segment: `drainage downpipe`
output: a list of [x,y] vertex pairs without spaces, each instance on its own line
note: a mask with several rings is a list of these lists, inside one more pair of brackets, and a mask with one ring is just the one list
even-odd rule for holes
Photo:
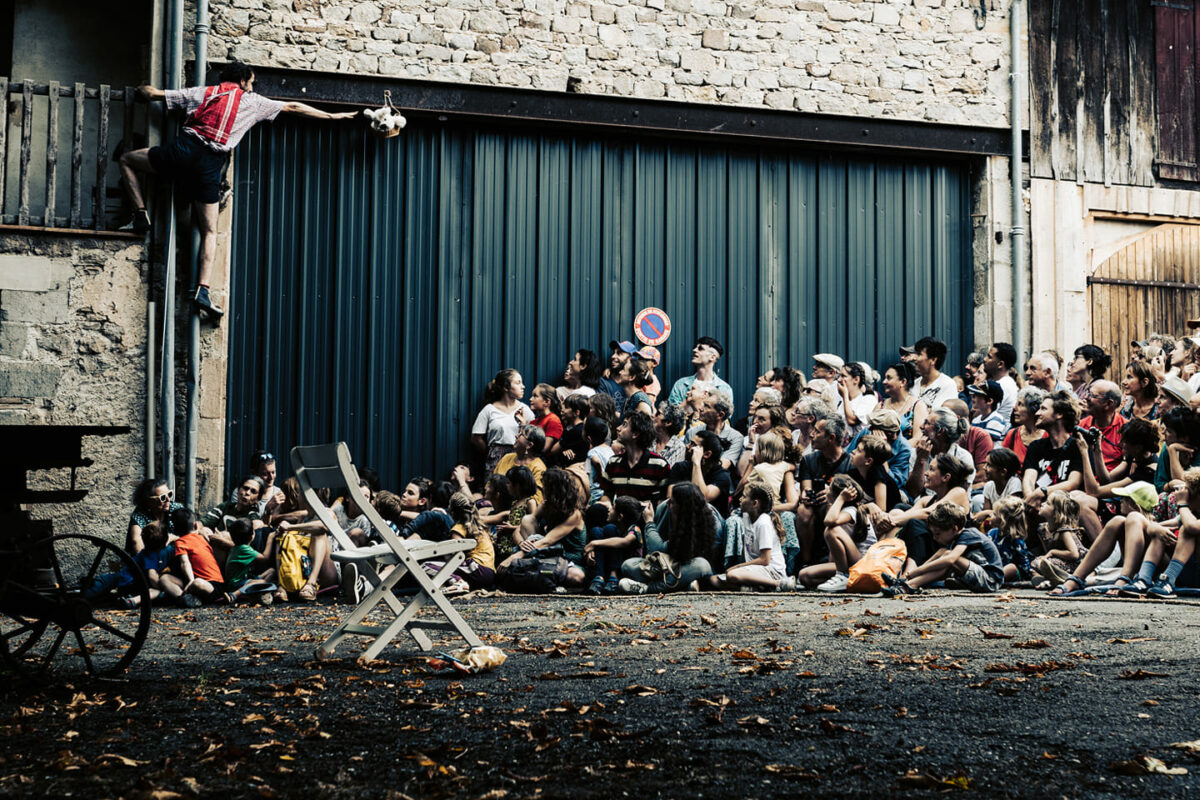
[[[185,490],[187,508],[198,509],[197,462],[198,436],[198,384],[200,376],[200,319],[198,311],[193,305],[189,317],[189,359],[187,381],[187,428]],[[205,85],[207,74],[207,41],[210,28],[209,5],[208,0],[197,0],[195,35],[195,83],[199,86]],[[190,240],[191,246],[193,280],[189,286],[194,286],[198,275],[200,238],[198,230],[194,225]]]
[[155,368],[157,349],[156,327],[157,323],[157,302],[150,298],[147,305],[146,377],[146,397],[144,443],[145,449],[144,466],[144,478],[155,478],[155,436],[156,420],[155,407],[156,403]]
[[[160,374],[161,423],[163,431],[162,464],[161,473],[173,491],[176,484],[174,467],[175,463],[175,309],[177,253],[177,224],[173,189],[168,192],[167,223],[165,242],[165,266],[163,311],[162,316],[163,334],[162,341],[163,365]],[[165,77],[166,88],[177,89],[182,87],[183,53],[184,0],[170,0],[170,11],[167,26],[167,41],[170,54]],[[164,123],[167,139],[171,136],[170,125],[165,114]]]
[[1012,103],[1010,112],[1011,122],[1012,152],[1011,156],[1012,222],[1010,237],[1012,252],[1012,298],[1014,342],[1019,364],[1027,357],[1025,290],[1025,275],[1023,255],[1025,234],[1022,192],[1022,163],[1023,159],[1021,117],[1023,95],[1021,77],[1021,18],[1024,8],[1022,0],[1013,0],[1010,10],[1011,92]]

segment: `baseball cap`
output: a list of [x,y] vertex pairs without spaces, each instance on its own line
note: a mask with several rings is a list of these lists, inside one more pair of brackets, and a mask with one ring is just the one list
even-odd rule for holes
[[967,392],[970,394],[988,396],[998,407],[1003,400],[1003,390],[999,383],[988,379],[983,386],[972,384],[967,387]]
[[868,414],[868,427],[874,430],[890,432],[899,432],[901,429],[901,422],[899,414],[896,411],[888,409],[877,409]]
[[1173,397],[1182,405],[1188,405],[1193,395],[1193,393],[1187,382],[1177,376],[1172,375],[1166,378],[1159,386],[1160,391],[1170,394]]
[[637,350],[636,355],[641,359],[647,361],[656,366],[661,362],[661,354],[659,350],[652,346],[647,346]]
[[823,353],[813,355],[813,361],[836,371],[841,370],[844,366],[844,361],[838,355]]
[[1112,494],[1123,497],[1127,497],[1135,503],[1143,511],[1150,511],[1158,504],[1158,493],[1153,484],[1143,481],[1139,481],[1112,490]]
[[609,349],[614,350],[619,349],[628,354],[632,355],[638,353],[637,348],[628,340],[619,341],[614,340],[609,342]]

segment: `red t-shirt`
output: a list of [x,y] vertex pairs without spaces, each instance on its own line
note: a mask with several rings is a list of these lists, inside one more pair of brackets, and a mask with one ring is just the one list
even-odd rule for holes
[[[1123,460],[1123,452],[1120,445],[1122,437],[1121,430],[1128,420],[1119,413],[1115,413],[1110,425],[1102,429],[1100,442],[1102,454],[1107,469],[1111,471]],[[1080,420],[1079,428],[1095,427],[1090,415]]]
[[534,417],[532,424],[542,429],[547,437],[557,440],[561,440],[563,433],[563,427],[559,416],[549,411],[544,417]]
[[[1012,450],[1023,463],[1025,458],[1027,448],[1020,434],[1021,427],[1012,427],[1006,435],[1003,441],[1003,446]],[[1048,435],[1045,431],[1039,431],[1039,439],[1044,438]]]
[[212,547],[202,534],[194,531],[178,538],[174,544],[177,554],[187,554],[195,577],[210,582],[223,582],[224,578],[214,554]]

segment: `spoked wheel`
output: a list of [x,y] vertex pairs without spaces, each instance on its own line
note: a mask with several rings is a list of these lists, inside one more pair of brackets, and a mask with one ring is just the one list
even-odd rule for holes
[[[151,619],[149,587],[142,572],[128,554],[109,542],[91,535],[58,535],[38,542],[12,561],[6,580],[0,586],[0,655],[13,669],[36,679],[52,679],[82,676],[109,677],[119,674],[133,661],[145,640]],[[125,608],[111,588],[106,575],[124,571],[133,578],[132,591],[125,596],[138,599],[136,608]]]

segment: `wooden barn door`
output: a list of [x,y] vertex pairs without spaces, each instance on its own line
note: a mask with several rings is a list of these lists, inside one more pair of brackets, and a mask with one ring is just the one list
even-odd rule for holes
[[1113,369],[1109,376],[1120,382],[1131,353],[1131,341],[1143,339],[1154,331],[1178,337],[1187,332],[1186,320],[1200,318],[1200,224],[1165,224],[1149,231],[1105,260],[1088,279],[1088,286],[1092,342],[1101,346],[1113,356]]

